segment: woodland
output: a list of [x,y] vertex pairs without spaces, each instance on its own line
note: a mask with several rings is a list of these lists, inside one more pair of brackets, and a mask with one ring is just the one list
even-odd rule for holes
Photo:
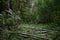
[[60,40],[60,0],[0,0],[0,40]]

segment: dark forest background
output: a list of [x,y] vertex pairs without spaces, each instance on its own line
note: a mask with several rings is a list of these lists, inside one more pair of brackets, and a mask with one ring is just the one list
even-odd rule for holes
[[[34,27],[33,30],[36,30],[36,28],[42,28],[41,30],[44,30],[45,28],[45,30],[42,34],[46,31],[47,34],[46,35],[45,34],[46,38],[43,37],[42,39],[40,38],[37,40],[48,40],[46,39],[51,40],[60,40],[60,0],[0,0],[0,40],[31,40],[35,40],[35,37],[34,39],[30,37],[28,38],[27,36],[27,39],[26,39],[23,37],[25,36],[21,37],[22,33],[19,37],[18,33],[19,34],[23,31],[27,31],[30,30],[28,31],[32,30],[32,27]],[[30,33],[36,32],[38,31],[30,31],[32,32]],[[39,32],[40,29],[38,29]],[[19,32],[20,30],[21,32]]]

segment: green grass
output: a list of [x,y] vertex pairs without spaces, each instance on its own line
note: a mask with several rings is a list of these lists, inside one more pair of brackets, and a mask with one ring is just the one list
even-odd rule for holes
[[[33,28],[37,28],[41,29],[40,28],[45,29],[50,26],[47,24],[20,24],[18,27],[17,31],[21,31],[21,32],[25,31],[29,31],[33,29]],[[41,37],[44,37],[44,35],[42,36],[42,35],[37,33],[33,33],[31,37],[27,38],[25,38],[17,34],[9,34],[12,36],[8,37],[7,35],[6,39],[8,40],[36,40],[32,38],[34,34],[35,35]],[[50,34],[49,36],[51,36]],[[42,40],[41,38],[40,40]],[[10,39],[8,39],[8,38],[9,38]]]
[[[27,31],[31,30],[35,28],[40,29],[46,29],[51,26],[47,25],[49,24],[20,24],[20,27],[19,25],[18,30],[23,31],[21,32],[26,31]],[[38,35],[42,36],[39,34],[34,34],[36,33],[32,34],[35,35],[40,36]],[[49,34],[48,36],[50,37],[52,35]]]
[[17,27],[20,28],[21,28],[21,27],[25,29],[26,27],[26,29],[29,28],[40,28],[45,29],[50,26],[47,24],[21,24]]

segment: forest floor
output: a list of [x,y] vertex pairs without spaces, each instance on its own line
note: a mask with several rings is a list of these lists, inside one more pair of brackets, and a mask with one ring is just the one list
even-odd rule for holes
[[13,40],[52,40],[52,37],[54,36],[52,36],[54,33],[55,32],[46,28],[50,26],[47,24],[21,24],[17,27],[19,28],[16,28],[16,31],[11,31],[7,30],[9,31],[4,30],[2,34],[6,33],[7,34],[5,35],[10,34],[8,37],[8,39]]
[[22,34],[21,36],[28,37],[30,37],[31,39],[31,37],[35,39],[39,39],[48,40],[53,40],[51,39],[51,35],[49,35],[49,33],[52,34],[55,32],[51,32],[53,31],[46,29],[50,26],[47,24],[20,24],[20,27],[19,25],[18,30],[20,30]]

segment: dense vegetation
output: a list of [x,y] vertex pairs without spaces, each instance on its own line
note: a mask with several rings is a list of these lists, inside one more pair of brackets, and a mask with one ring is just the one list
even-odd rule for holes
[[[32,38],[33,36],[28,37],[30,38],[24,39],[25,38],[18,35],[19,33],[16,32],[21,31],[25,31],[32,30],[33,27],[34,31],[36,27],[37,28],[47,29],[47,31],[50,30],[53,32],[47,33],[47,35],[48,37],[52,39],[50,40],[60,40],[60,0],[0,0],[0,40],[36,40]],[[38,40],[42,40],[42,39],[38,39]],[[43,39],[43,40],[47,40],[45,39]],[[37,32],[36,30],[35,32]]]

